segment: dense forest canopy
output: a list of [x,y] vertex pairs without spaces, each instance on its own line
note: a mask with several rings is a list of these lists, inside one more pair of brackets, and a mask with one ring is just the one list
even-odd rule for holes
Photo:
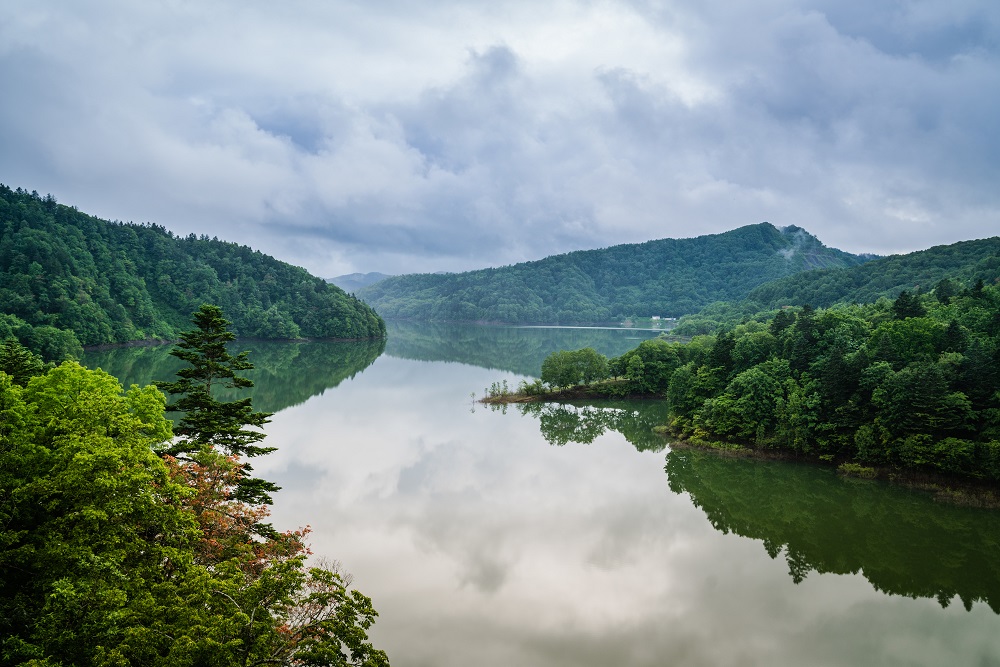
[[274,339],[315,338],[384,338],[384,321],[366,304],[305,271],[243,246],[204,236],[178,237],[159,225],[115,223],[89,216],[51,198],[0,185],[0,339],[15,337],[50,359],[79,351],[79,346],[152,339],[173,339],[186,326],[190,314],[204,303],[216,303],[227,313],[238,336]]
[[631,316],[682,316],[714,301],[739,299],[764,282],[809,269],[861,265],[867,258],[824,247],[817,239],[798,227],[779,229],[768,223],[762,223],[719,234],[687,239],[666,239],[570,253],[516,265],[454,274],[414,274],[388,278],[358,291],[358,295],[388,318],[440,321],[483,321],[513,323],[584,323],[605,322]]
[[560,373],[546,372],[561,361],[570,362],[587,350],[554,353],[543,363],[541,382],[553,387],[600,381],[610,395],[645,394],[668,398],[671,430],[680,436],[765,449],[778,449],[868,468],[907,468],[1000,482],[1000,287],[942,279],[931,292],[919,296],[903,290],[894,302],[884,297],[871,304],[841,304],[826,309],[786,308],[746,319],[711,336],[696,336],[688,343],[646,340],[635,349],[608,361],[603,376],[575,374],[564,382]]
[[1000,236],[933,247],[922,251],[880,258],[862,265],[842,270],[821,269],[800,273],[761,285],[749,293],[748,300],[763,308],[771,308],[789,305],[823,307],[839,303],[871,303],[882,297],[895,298],[903,291],[930,290],[945,278],[973,283],[980,279],[989,283],[1000,277]]
[[768,323],[750,321],[720,333],[695,353],[681,353],[667,389],[674,428],[683,433],[857,461],[865,465],[913,467],[1000,481],[1000,346],[1000,289],[978,282],[965,288],[948,280],[928,295],[916,296],[904,291],[894,302],[884,298],[873,304],[780,310]]
[[858,266],[841,269],[807,271],[766,283],[752,290],[746,299],[738,301],[719,301],[682,318],[672,332],[678,335],[710,334],[749,318],[761,319],[759,314],[790,306],[828,307],[835,304],[872,303],[881,298],[896,299],[903,290],[915,294],[931,291],[943,298],[954,295],[961,285],[973,285],[980,281],[986,284],[995,284],[1000,278],[1000,236],[986,239],[961,242],[911,253],[880,258]]

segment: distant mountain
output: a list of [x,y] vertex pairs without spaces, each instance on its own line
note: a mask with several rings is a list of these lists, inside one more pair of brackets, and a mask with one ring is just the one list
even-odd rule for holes
[[53,359],[75,347],[154,339],[174,339],[179,332],[191,328],[190,315],[203,303],[219,304],[238,336],[271,339],[304,338],[382,338],[386,325],[370,307],[310,273],[243,246],[201,236],[178,237],[160,226],[103,221],[56,202],[54,198],[0,185],[0,341],[12,336]]
[[480,321],[514,323],[590,323],[611,321],[630,316],[681,316],[714,301],[740,299],[765,282],[809,269],[854,267],[870,259],[826,247],[806,230],[793,226],[780,229],[766,222],[723,233],[687,239],[666,239],[558,255],[516,265],[452,274],[414,274],[391,277],[357,291],[358,296],[378,310],[384,317],[436,321]]
[[862,303],[874,302],[880,297],[896,298],[901,291],[929,291],[945,278],[962,281],[971,285],[980,279],[989,284],[1000,278],[1000,237],[960,242],[906,254],[883,257],[845,270],[818,270],[799,273],[766,283],[750,291],[747,298],[762,310],[788,305],[810,305],[814,307],[825,307],[839,302]]
[[327,282],[336,285],[348,293],[352,293],[386,278],[393,277],[390,275],[377,272],[370,272],[368,273],[353,273],[325,279]]

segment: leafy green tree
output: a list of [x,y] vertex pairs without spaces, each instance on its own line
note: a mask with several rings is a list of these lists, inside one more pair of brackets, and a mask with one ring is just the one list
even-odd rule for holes
[[681,363],[677,345],[661,339],[652,339],[640,343],[638,347],[611,361],[608,366],[617,377],[622,375],[628,379],[627,393],[665,394],[673,374]]
[[575,351],[559,351],[552,353],[543,361],[541,369],[541,381],[554,387],[569,387],[582,383],[589,383],[606,378],[608,373],[608,363],[606,357],[592,348],[585,348]]
[[607,358],[592,348],[588,347],[576,351],[574,355],[574,360],[579,370],[581,381],[586,384],[607,378],[608,368]]
[[777,348],[777,342],[773,334],[767,330],[750,332],[742,336],[736,341],[732,354],[736,372],[739,373],[767,360],[774,354]]
[[773,335],[777,336],[795,323],[795,314],[790,310],[783,309],[778,311],[772,320],[769,326],[769,330]]
[[36,659],[41,664],[95,664],[120,660],[119,648],[131,630],[152,623],[156,613],[175,614],[178,601],[163,588],[191,562],[186,548],[196,537],[195,523],[180,508],[184,490],[169,479],[166,468],[151,448],[169,437],[169,423],[163,416],[163,396],[152,387],[134,388],[123,395],[115,378],[68,362],[31,380],[24,390],[0,372],[0,403],[4,424],[0,462],[0,616],[0,634],[5,665]]
[[[0,316],[15,316],[27,327],[15,335],[22,343],[48,361],[60,361],[80,351],[80,344],[91,345],[150,339],[173,339],[185,325],[187,315],[204,301],[221,305],[232,319],[235,333],[266,338],[385,338],[385,324],[370,307],[320,278],[243,246],[202,236],[176,237],[161,226],[111,223],[26,192],[0,185]],[[0,341],[9,335],[0,321]]]
[[41,359],[15,340],[7,340],[0,348],[0,372],[4,372],[12,378],[15,383],[21,386],[25,386],[30,378],[43,373],[45,369],[45,365]]
[[781,409],[787,400],[787,381],[790,377],[790,369],[787,360],[771,360],[740,373],[730,382],[725,391],[714,400],[712,412],[706,416],[706,423],[714,432],[760,443],[773,436]]
[[230,493],[242,478],[239,463],[210,449],[201,462],[162,459],[154,452],[170,439],[170,422],[164,418],[164,395],[151,386],[125,391],[110,375],[67,362],[19,386],[3,371],[0,377],[0,664],[63,665],[118,665],[246,667],[250,665],[388,665],[387,657],[368,642],[367,632],[376,616],[369,598],[350,588],[350,580],[334,565],[306,562],[305,530],[260,537],[250,532],[268,508],[246,506]]
[[964,352],[968,344],[968,332],[954,319],[949,321],[947,328],[944,333],[942,344],[943,350],[947,352]]
[[[254,457],[274,451],[274,447],[264,447],[256,444],[265,438],[265,433],[259,429],[269,422],[270,413],[253,411],[251,397],[230,401],[220,401],[213,394],[213,390],[251,388],[254,382],[237,373],[253,369],[245,351],[232,356],[226,346],[236,338],[218,306],[205,304],[191,317],[196,328],[181,334],[181,340],[170,354],[190,364],[177,372],[178,380],[171,382],[157,382],[156,386],[170,395],[179,395],[178,399],[167,406],[167,412],[179,412],[183,415],[174,429],[176,440],[160,453],[171,456],[192,457],[209,448],[216,448],[228,454],[241,457]],[[271,504],[270,494],[280,489],[274,483],[247,475],[253,469],[247,464],[243,469],[245,476],[236,487],[237,498],[248,502]]]
[[926,434],[937,438],[968,433],[973,421],[972,404],[964,393],[951,391],[941,363],[913,362],[898,372],[888,376],[880,389],[875,392],[873,400],[882,410],[882,422],[893,435],[901,436],[917,434]]
[[939,302],[946,305],[950,303],[952,298],[956,296],[959,292],[958,288],[956,287],[955,282],[947,278],[944,278],[938,282],[934,289],[934,296]]
[[893,305],[893,312],[896,318],[901,320],[911,317],[923,317],[927,315],[926,310],[921,303],[919,297],[913,295],[904,289],[899,295]]

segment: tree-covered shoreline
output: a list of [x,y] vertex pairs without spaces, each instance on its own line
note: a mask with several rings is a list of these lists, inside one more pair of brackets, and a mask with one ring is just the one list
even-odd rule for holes
[[[230,354],[225,346],[233,337],[219,307],[204,305],[194,316],[196,328],[183,334],[172,354],[184,363],[174,382],[160,384],[176,400],[169,406],[158,387],[133,385],[127,392],[110,374],[69,361],[49,365],[11,339],[0,348],[0,664],[153,666],[348,665],[378,667],[389,665],[385,653],[373,647],[366,634],[377,616],[370,599],[351,587],[350,577],[333,561],[309,558],[308,528],[280,532],[264,522],[277,485],[251,476],[245,458],[267,454],[275,448],[260,445],[269,414],[253,410],[249,396],[228,400],[225,390],[247,390],[254,384],[240,373],[254,369],[244,353]],[[176,427],[164,416],[164,410],[184,411]]]
[[[865,468],[920,471],[994,483],[1000,479],[1000,288],[977,282],[969,286],[946,278],[925,294],[903,292],[893,301],[884,298],[865,305],[839,305],[824,309],[784,308],[732,322],[714,335],[695,336],[688,344],[653,339],[608,362],[603,377],[585,369],[594,367],[593,351],[556,352],[537,383],[524,383],[520,393],[544,394],[549,389],[591,383],[591,391],[617,396],[637,393],[665,397],[669,404],[668,428],[676,437],[719,442],[760,451],[780,451],[818,460]],[[499,390],[493,399],[504,400]]]
[[827,247],[803,229],[793,226],[780,229],[765,222],[721,233],[683,239],[661,239],[594,250],[582,250],[509,266],[446,274],[410,274],[390,277],[359,290],[358,295],[387,318],[420,321],[537,324],[562,324],[612,322],[628,317],[681,316],[718,300],[744,298],[750,290],[771,280],[813,268],[855,266],[871,259]]
[[273,339],[357,339],[385,337],[385,323],[368,305],[299,267],[292,266],[250,248],[202,235],[177,236],[160,225],[111,222],[93,217],[56,202],[54,198],[0,185],[0,341],[12,337],[52,361],[79,354],[82,345],[88,346],[146,340],[176,340],[187,324],[187,317],[205,301],[224,308],[238,337]]

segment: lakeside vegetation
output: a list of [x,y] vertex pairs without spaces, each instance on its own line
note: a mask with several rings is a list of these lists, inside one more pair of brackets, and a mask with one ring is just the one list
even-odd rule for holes
[[739,458],[722,457],[693,449],[678,449],[667,454],[665,468],[670,489],[676,494],[687,494],[717,530],[757,540],[771,558],[785,560],[790,578],[798,584],[814,573],[861,574],[878,590],[890,595],[936,600],[943,608],[955,603],[969,610],[979,601],[1000,614],[1000,566],[995,558],[996,540],[1000,532],[1000,514],[935,502],[930,497],[857,480],[843,480],[822,468],[777,462],[764,466]]
[[872,303],[881,298],[896,299],[903,290],[913,293],[927,292],[934,288],[941,297],[949,296],[962,285],[973,285],[980,281],[988,285],[995,284],[1000,277],[1000,236],[930,248],[922,251],[875,259],[862,265],[840,269],[822,269],[802,272],[763,284],[749,292],[746,298],[738,301],[718,301],[698,311],[684,316],[672,332],[684,336],[713,333],[724,327],[769,311],[789,306],[828,307],[837,304],[857,304]]
[[[259,444],[269,414],[253,411],[242,374],[253,367],[225,346],[241,330],[214,307],[202,307],[190,333],[162,306],[163,294],[121,291],[139,269],[114,242],[163,237],[161,228],[98,222],[116,229],[103,249],[87,241],[90,278],[46,272],[58,263],[22,262],[24,247],[37,249],[36,259],[76,257],[84,246],[45,244],[25,225],[0,238],[0,261],[12,260],[0,292],[22,314],[0,314],[0,319],[0,493],[0,647],[4,663],[63,664],[385,664],[387,658],[366,639],[376,611],[335,564],[307,560],[307,530],[278,533],[265,522],[276,485],[254,477],[246,459],[271,450]],[[884,470],[917,470],[991,482],[1000,481],[1000,290],[994,285],[1000,266],[992,246],[973,243],[977,260],[955,278],[944,277],[928,292],[904,292],[866,304],[762,308],[758,302],[724,303],[701,312],[703,331],[688,342],[655,338],[610,359],[589,348],[557,352],[541,361],[541,379],[513,390],[501,383],[487,389],[486,402],[527,401],[517,409],[538,418],[548,443],[589,442],[611,429],[622,433],[641,450],[659,451],[665,443],[654,431],[663,425],[679,437],[757,452],[783,452],[838,464],[842,472],[863,478]],[[79,354],[81,340],[163,330],[181,339],[179,380],[159,387],[180,398],[171,407],[184,414],[174,430],[163,416],[164,399],[147,381],[125,392],[108,374],[54,361]],[[315,348],[288,347],[258,366],[284,380],[256,405],[274,411],[322,390],[368,364],[384,349],[385,324],[365,306],[358,321],[372,344],[358,348],[349,368],[326,366]],[[274,301],[275,320],[248,309],[243,331],[282,338],[307,331]],[[465,352],[468,358],[530,364],[537,352],[510,335],[500,350]],[[597,397],[667,397],[644,410],[609,402],[607,411],[560,403]],[[76,212],[32,193],[13,192],[29,210],[49,211],[55,222]],[[315,325],[337,315],[318,287],[316,300],[293,297]],[[986,600],[995,610],[997,597],[947,583],[935,589],[939,599]],[[190,237],[174,239],[222,262],[230,244]],[[252,271],[224,283],[215,294],[256,295]],[[288,377],[287,368],[296,364],[330,369],[311,385]],[[129,309],[144,302],[167,318],[139,329]],[[392,344],[416,358],[433,357],[418,335]],[[52,237],[78,238],[55,224]],[[915,275],[901,270],[889,290]],[[451,340],[449,353],[465,347],[463,340]],[[202,265],[178,259],[185,272]]]
[[[373,339],[360,341],[317,341],[299,342],[277,341],[239,341],[229,346],[234,349],[249,350],[255,367],[244,374],[255,382],[253,387],[240,390],[219,389],[216,395],[226,401],[249,396],[260,410],[275,413],[296,405],[337,386],[370,366],[385,351],[386,339]],[[79,361],[90,368],[100,368],[117,377],[123,386],[152,384],[156,381],[174,376],[185,364],[170,354],[172,345],[152,346],[122,346],[106,349],[85,351]]]
[[678,316],[695,311],[714,301],[740,299],[761,283],[812,268],[853,266],[871,259],[828,248],[804,230],[793,226],[779,229],[768,223],[761,223],[718,234],[686,239],[663,239],[596,250],[579,251],[510,266],[450,274],[413,274],[386,278],[356,293],[385,317],[397,319],[507,323],[593,323],[619,321],[627,317]]
[[0,341],[13,337],[48,361],[78,356],[83,346],[146,340],[174,340],[187,326],[189,314],[205,302],[215,303],[224,309],[237,336],[268,339],[322,338],[327,339],[385,338],[385,323],[369,306],[320,278],[250,248],[204,236],[176,236],[160,225],[110,222],[82,213],[51,198],[0,185]]
[[[273,448],[260,445],[269,414],[253,410],[250,398],[221,399],[214,388],[249,389],[253,383],[240,374],[253,368],[245,354],[230,354],[225,347],[234,336],[217,306],[203,306],[195,315],[196,328],[183,334],[173,354],[184,362],[176,381],[160,385],[177,399],[169,407],[157,387],[134,385],[126,392],[112,376],[71,361],[48,365],[14,340],[6,341],[0,355],[0,648],[1,664],[61,665],[240,666],[276,664],[385,666],[387,656],[368,641],[367,632],[377,615],[369,598],[350,587],[350,578],[336,562],[308,559],[307,529],[279,532],[265,522],[276,485],[253,476],[245,458],[268,454]],[[164,409],[183,412],[176,428],[165,418]]]
[[[1000,614],[1000,572],[993,552],[1000,529],[1000,514],[962,506],[966,503],[935,503],[932,496],[841,477],[829,468],[782,461],[779,452],[754,450],[721,443],[710,451],[673,442],[665,459],[665,480],[674,494],[688,495],[716,530],[757,540],[770,558],[785,561],[789,577],[797,584],[815,574],[861,574],[878,590],[890,595],[935,599],[943,608],[958,603],[968,610],[981,601]],[[668,405],[663,400],[627,401],[613,399],[560,402],[517,403],[514,407],[519,413],[537,419],[541,435],[550,445],[563,447],[574,444],[588,445],[607,432],[616,432],[639,451],[662,451],[670,441],[656,433],[667,418]],[[757,457],[769,458],[769,466],[757,465]]]
[[[554,352],[543,365],[540,381],[522,385],[520,393],[537,394],[582,384],[608,396],[653,395],[668,399],[668,427],[675,436],[730,444],[760,450],[784,451],[825,461],[857,464],[859,473],[866,468],[912,469],[992,482],[1000,480],[1000,288],[978,281],[970,286],[945,278],[928,293],[917,295],[904,291],[893,301],[884,298],[867,305],[841,305],[819,310],[806,306],[762,313],[711,335],[696,336],[687,344],[653,339],[627,353],[607,361],[592,350]],[[506,400],[498,390],[489,400]]]

